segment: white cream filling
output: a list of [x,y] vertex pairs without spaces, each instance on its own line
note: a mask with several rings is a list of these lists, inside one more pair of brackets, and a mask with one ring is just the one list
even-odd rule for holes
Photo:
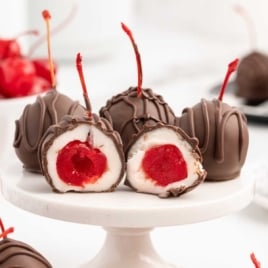
[[[47,154],[48,172],[53,182],[54,187],[60,192],[75,191],[82,191],[86,192],[89,191],[98,192],[102,191],[109,190],[112,185],[117,182],[122,169],[122,165],[120,157],[118,153],[115,145],[112,139],[108,137],[101,131],[97,128],[93,126],[89,127],[89,126],[85,124],[81,124],[74,129],[66,132],[56,138],[50,148],[48,149]],[[75,140],[79,140],[82,142],[86,141],[89,131],[89,129],[92,136],[93,134],[93,142],[94,148],[98,148],[107,158],[107,168],[100,179],[93,184],[88,184],[84,186],[77,186],[66,184],[58,175],[56,165],[58,153],[65,146],[70,142]]]
[[[187,188],[192,185],[198,178],[198,172],[203,172],[203,168],[201,163],[195,159],[192,154],[192,148],[189,144],[180,134],[173,130],[169,128],[162,127],[146,133],[140,137],[132,147],[129,153],[129,158],[127,161],[127,178],[133,187],[137,190],[141,192],[149,193],[158,194],[164,193],[171,189],[180,188],[178,187],[184,186]],[[147,178],[147,176],[144,172],[142,166],[142,162],[145,152],[149,149],[155,146],[166,144],[170,144],[174,145],[179,148],[187,164],[188,177],[180,181],[171,183],[165,186],[159,186],[153,181]]]

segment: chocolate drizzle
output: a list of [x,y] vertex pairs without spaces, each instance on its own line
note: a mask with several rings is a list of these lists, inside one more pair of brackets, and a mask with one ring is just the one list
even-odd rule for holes
[[38,146],[43,135],[50,125],[57,123],[65,114],[77,114],[81,115],[85,114],[85,110],[77,101],[73,101],[65,95],[59,93],[55,90],[51,90],[44,97],[38,96],[35,102],[26,106],[21,117],[15,122],[16,126],[14,142],[13,144],[17,155],[23,164],[24,168],[36,172],[40,172],[39,162],[37,156]]
[[52,268],[52,266],[44,256],[43,256],[33,248],[27,244],[19,241],[8,238],[4,238],[0,243],[0,267],[3,268],[19,267],[36,268]]
[[191,137],[197,137],[199,141],[199,147],[203,156],[204,161],[203,164],[208,173],[207,178],[209,180],[222,180],[234,178],[235,176],[239,175],[241,167],[243,166],[246,157],[248,145],[248,134],[247,123],[245,115],[236,108],[228,105],[218,100],[209,101],[202,99],[200,103],[191,108],[184,109],[181,117],[176,119],[176,124],[186,131]]
[[175,121],[175,116],[173,112],[166,102],[163,100],[162,96],[154,94],[151,89],[142,89],[141,96],[137,96],[137,87],[131,87],[122,93],[115,96],[108,100],[105,106],[100,109],[100,116],[105,118],[112,124],[114,129],[120,133],[123,143],[125,154],[128,150],[131,143],[132,144],[139,132],[143,130],[143,128],[153,126],[159,122],[173,125]]

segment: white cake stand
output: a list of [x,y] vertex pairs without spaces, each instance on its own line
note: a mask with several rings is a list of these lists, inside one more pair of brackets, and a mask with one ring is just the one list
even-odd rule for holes
[[177,267],[162,260],[154,249],[150,237],[150,231],[155,227],[188,224],[213,219],[240,210],[245,207],[253,200],[254,188],[253,179],[248,179],[243,176],[230,181],[213,183],[205,182],[192,191],[178,198],[162,199],[152,195],[140,194],[123,187],[112,193],[88,193],[84,194],[74,193],[59,194],[52,192],[50,187],[45,180],[43,176],[22,171],[19,165],[11,165],[2,172],[0,184],[4,197],[13,204],[25,210],[44,216],[65,221],[103,226],[107,233],[106,239],[103,247],[94,259],[80,267],[87,268],[118,268],[122,267],[133,268],[166,268]]

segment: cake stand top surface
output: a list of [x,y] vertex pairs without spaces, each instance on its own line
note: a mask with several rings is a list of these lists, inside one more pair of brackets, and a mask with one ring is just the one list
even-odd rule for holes
[[187,224],[213,219],[238,211],[245,207],[253,200],[254,190],[254,182],[252,178],[248,178],[243,175],[230,181],[216,182],[204,182],[193,190],[179,197],[166,199],[162,199],[153,195],[137,193],[123,186],[119,187],[115,192],[105,193],[67,193],[61,194],[53,192],[43,176],[41,175],[23,171],[21,165],[16,162],[16,164],[9,165],[0,173],[0,185],[3,196],[10,202],[16,206],[30,212],[43,216],[65,221],[110,227],[141,228]]

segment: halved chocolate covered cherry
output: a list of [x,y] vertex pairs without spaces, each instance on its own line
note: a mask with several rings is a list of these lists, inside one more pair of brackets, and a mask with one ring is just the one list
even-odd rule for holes
[[128,153],[127,166],[127,172],[126,183],[137,191],[147,193],[156,194],[161,197],[178,196],[189,191],[198,185],[205,179],[206,173],[201,164],[201,155],[197,145],[198,143],[196,139],[192,139],[185,134],[181,129],[170,125],[159,124],[155,126],[147,128],[140,132],[137,138],[133,143]]
[[204,180],[206,173],[201,164],[201,155],[197,145],[197,139],[192,139],[185,134],[180,128],[174,126],[175,120],[175,114],[161,96],[156,94],[150,89],[146,88],[142,88],[142,69],[140,55],[132,34],[130,30],[126,25],[122,24],[123,30],[129,37],[133,46],[137,62],[138,80],[137,87],[131,87],[127,90],[107,101],[106,106],[101,108],[100,115],[103,116],[112,123],[113,127],[119,132],[122,138],[127,165],[127,173],[125,184],[131,187],[138,192],[148,193],[157,195],[161,197],[178,196],[189,191],[198,185]]
[[82,68],[82,58],[78,52],[76,60],[76,63],[83,90],[83,94],[87,110],[84,117],[65,116],[62,120],[48,129],[40,146],[40,156],[43,173],[49,183],[55,191],[62,192],[74,191],[81,192],[96,192],[113,191],[120,182],[124,175],[125,171],[125,162],[122,142],[118,132],[115,131],[107,120],[92,113]]
[[85,117],[80,117],[66,116],[57,124],[50,127],[46,133],[40,149],[43,173],[49,183],[56,192],[66,192],[70,191],[83,192],[96,192],[113,191],[120,182],[123,177],[125,169],[125,164],[121,139],[117,132],[114,131],[109,123],[105,120],[93,115],[92,121]]

